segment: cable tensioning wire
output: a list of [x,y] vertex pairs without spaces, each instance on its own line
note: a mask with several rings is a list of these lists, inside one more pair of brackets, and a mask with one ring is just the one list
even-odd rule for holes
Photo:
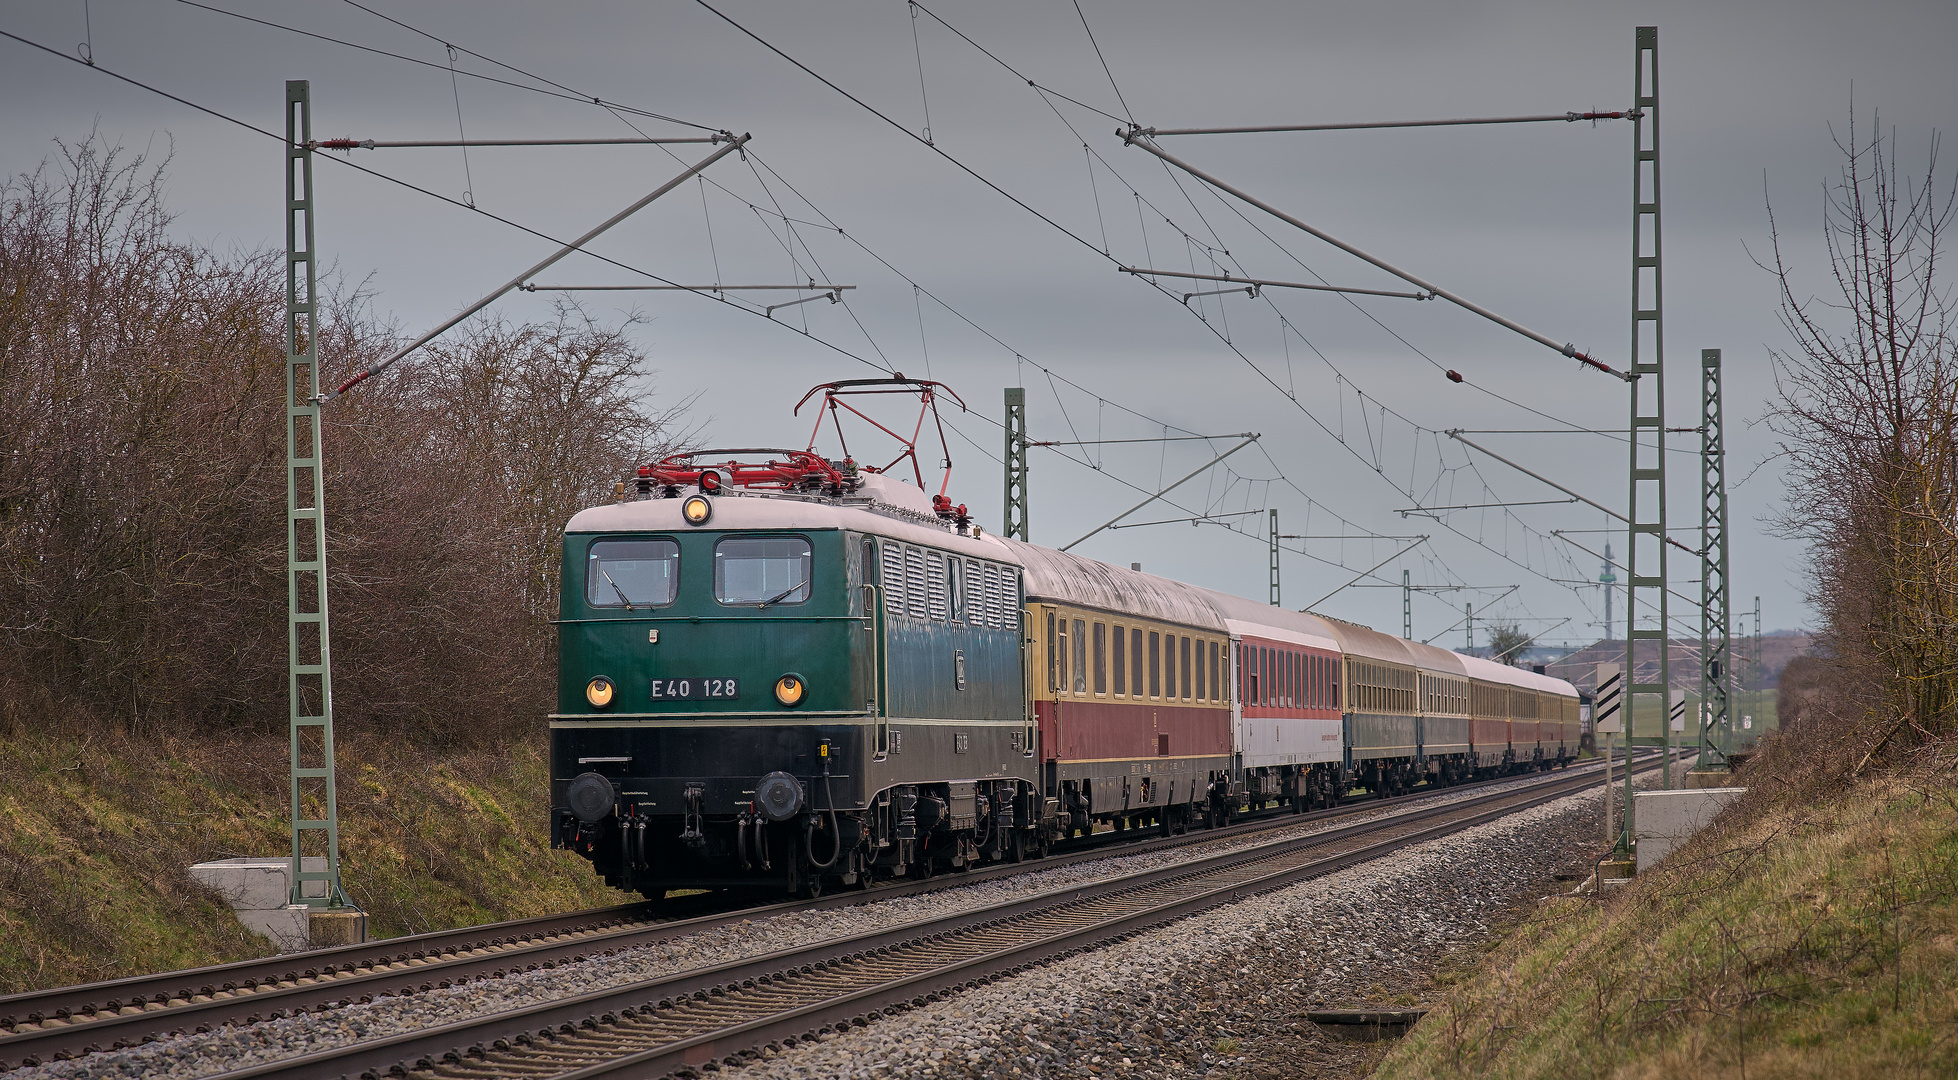
[[[454,200],[408,183],[375,171],[353,164],[350,162],[342,161],[341,163],[353,168],[359,171],[367,173],[389,181],[418,192],[461,207],[467,209],[474,210],[502,223],[537,236],[544,239],[552,239],[543,233],[533,230],[497,215],[482,211],[475,207],[471,206],[466,203],[461,203]],[[218,112],[196,104],[187,100],[160,90],[156,88],[127,77],[126,76],[116,75],[116,77],[139,87],[169,98],[176,101],[222,119],[232,122],[263,135],[273,138],[280,138],[278,136],[249,124]],[[422,64],[425,66],[433,66],[424,61],[415,60],[415,58],[399,56],[396,54],[387,53],[383,50],[372,49],[368,47],[356,45],[352,43],[340,41],[336,39],[327,38],[323,35],[319,35],[289,27],[285,27],[278,24],[270,23],[264,20],[253,19],[248,16],[235,16],[250,21],[262,23],[266,25],[282,29],[301,34],[305,36],[313,37],[350,47],[362,49],[367,51],[371,51],[388,55],[414,63]],[[606,258],[602,256],[599,256],[594,253],[587,252],[587,254],[592,254],[594,258],[599,258],[602,262],[607,262],[633,273],[637,273],[652,279],[665,283],[672,284],[665,279],[645,271]],[[813,337],[820,343],[833,350],[838,352],[843,355],[846,355],[861,362],[873,367],[880,366],[863,357],[843,349],[831,343],[804,331],[805,336]],[[1105,398],[1100,395],[1077,383],[1070,379],[1061,376],[1062,381],[1066,381],[1077,389],[1096,397],[1098,400],[1108,404],[1115,404],[1117,408],[1122,408],[1123,410],[1139,417],[1143,415],[1117,403],[1110,402]],[[927,290],[927,295],[931,295],[935,302],[939,303],[943,306],[952,311],[964,321],[978,329],[997,342],[997,337],[983,330],[983,328],[979,327],[968,318],[949,305],[945,304],[943,300],[935,295],[930,294]],[[539,81],[550,82],[550,80],[545,80],[540,77],[535,76],[523,71],[510,65],[504,64],[499,61],[496,61],[469,50],[464,49],[460,51],[468,52],[472,55],[485,60],[524,74],[528,77],[537,78]],[[876,257],[882,263],[897,273],[896,268],[878,256],[854,237],[850,237],[846,232],[837,226],[837,231],[850,239],[862,249]],[[617,106],[618,109],[643,115],[648,115],[660,119],[670,120],[672,118],[660,116],[659,114],[654,114],[640,110],[634,109],[628,106]],[[1057,228],[1071,236],[1080,242],[1084,242],[1078,236],[1074,236],[1070,231],[1058,226],[1057,223],[1053,223],[1043,215],[1039,214],[1038,211],[1033,211],[1031,207],[1027,206],[1022,202],[1021,205],[1038,216],[1043,218],[1043,220],[1047,220],[1052,224],[1056,224]],[[975,176],[976,178],[998,190],[996,185],[993,185],[983,177],[979,176],[961,163],[956,162],[961,168]],[[406,27],[429,38],[442,43],[446,46],[447,42],[441,42],[441,39],[412,27]],[[748,310],[738,304],[731,303],[725,298],[716,295],[711,297],[722,302],[741,309],[742,310]],[[869,334],[866,328],[862,328],[860,320],[857,320],[860,329],[865,333],[866,339],[870,341],[874,349],[876,348],[875,341]],[[36,43],[19,38],[15,35],[9,34],[9,36],[21,41],[26,44],[34,45],[38,48],[44,48],[44,51],[53,51],[51,50],[45,50],[45,47],[40,46]],[[223,14],[234,14],[236,13],[226,12],[221,9],[209,8],[204,5],[194,4],[191,6],[204,7],[208,10]],[[793,221],[786,214],[782,213],[778,210],[776,215],[786,222]],[[1042,370],[1050,377],[1050,382],[1057,374],[1042,366]],[[746,199],[740,200],[759,212],[761,208],[757,207]],[[594,98],[595,102],[610,109],[614,107],[609,103],[599,102]],[[485,76],[475,76],[498,82],[506,82],[503,80],[498,80]],[[821,212],[819,208],[815,208],[813,204],[809,204],[805,197],[804,202],[809,205],[820,214]],[[1354,527],[1359,527],[1353,524],[1341,517],[1342,522]],[[776,175],[779,181],[781,179],[778,173],[770,167],[771,174]],[[881,118],[888,120],[888,117],[883,117],[881,113],[876,113],[876,110],[870,109],[872,112],[877,114]],[[725,186],[715,182],[716,187],[726,191]],[[938,18],[934,13],[927,11],[928,14],[933,14],[934,19],[943,22],[943,20]],[[819,76],[815,76],[826,83],[834,88],[834,84],[829,84],[828,80],[824,80]],[[566,89],[561,84],[551,83],[551,85],[556,86],[562,89]],[[406,24],[400,24],[398,20],[388,19],[388,21],[397,23],[397,24],[406,26]],[[1092,463],[1084,462],[1082,463],[1091,468],[1095,467]],[[1286,482],[1296,490],[1299,490],[1295,484],[1291,484],[1289,480]],[[1006,195],[1011,199],[1014,197],[1002,190],[999,192]],[[1073,99],[1065,97],[1067,95],[1056,95],[1068,100],[1073,101]],[[845,96],[851,96],[853,101],[856,100],[853,96],[846,93]],[[770,46],[771,50],[780,54],[779,50],[775,50]],[[182,2],[190,3],[192,0],[182,0]],[[793,191],[792,185],[788,185],[784,179],[785,186],[790,186]],[[814,77],[815,73],[811,70],[810,74]],[[536,88],[518,87],[526,89],[534,89]],[[785,55],[784,59],[789,59],[793,62],[792,58],[787,58]],[[474,73],[463,72],[466,74],[470,74],[474,75]],[[959,34],[962,38],[966,37],[962,34]],[[902,275],[900,271],[900,276],[906,276],[908,281],[908,276]],[[852,312],[853,319],[855,317],[854,312]],[[1003,347],[1005,343],[999,342]],[[797,191],[798,197],[802,196]],[[1020,200],[1013,199],[1016,203]],[[581,96],[578,100],[584,100]],[[764,190],[766,190],[766,186],[764,182]],[[1185,430],[1178,427],[1177,430]],[[720,15],[719,11],[714,14]],[[861,106],[863,103],[859,101],[858,102]],[[388,18],[385,16],[378,16],[384,18]],[[110,74],[117,74],[111,71]],[[881,348],[878,350],[881,355]],[[725,20],[725,15],[721,17]],[[638,130],[635,126],[633,130]],[[827,214],[822,216],[827,218]],[[805,72],[809,69],[804,68]],[[1075,102],[1077,105],[1082,103]],[[702,291],[700,290],[690,290],[693,291]],[[1103,471],[1106,475],[1105,470],[1097,470]],[[516,84],[507,84],[515,86]],[[751,33],[749,36],[754,37]],[[802,67],[799,63],[797,66]],[[864,107],[869,108],[866,104]],[[619,118],[623,121],[623,117]],[[950,159],[950,155],[946,156]],[[840,88],[837,88],[841,93]],[[628,126],[631,126],[628,121]],[[695,126],[702,126],[700,125],[692,125]],[[1121,478],[1117,477],[1118,481]],[[709,6],[704,4],[702,6]],[[362,10],[369,10],[364,8]],[[727,20],[731,22],[733,20]],[[970,40],[968,37],[966,40]],[[1179,229],[1179,232],[1183,231]],[[709,9],[712,10],[711,6]],[[954,32],[957,33],[956,29]],[[739,198],[738,194],[736,197]],[[1166,214],[1165,219],[1167,220]],[[356,4],[355,6],[360,6]],[[756,40],[761,40],[757,38]],[[56,55],[61,55],[57,53]],[[1138,193],[1138,198],[1140,197]]]
[[[584,95],[457,45],[457,50],[557,88],[558,92],[464,70],[458,71],[461,75],[518,89],[608,109],[620,109],[636,115],[710,132],[726,130],[603,100],[594,96]],[[345,40],[190,0],[175,0],[183,5],[342,46],[444,71],[444,65]],[[440,43],[448,44],[441,39],[377,12],[369,13],[406,28]]]
[[[461,208],[473,211],[498,222],[539,238],[551,241],[562,245],[562,241],[554,238],[546,234],[484,210],[458,201],[410,183],[364,167],[342,159],[335,158],[339,163],[355,170],[378,178],[427,196]],[[281,142],[285,141],[283,137],[244,121],[205,106],[200,105],[194,102],[135,79],[107,69],[98,67],[98,69],[121,81],[145,90],[199,111],[261,135]],[[677,284],[650,272],[642,270],[596,254],[591,252],[585,252],[595,258],[633,273],[636,273],[654,280],[667,284]],[[808,334],[805,330],[805,336],[809,337],[828,348],[839,353],[850,357],[869,366],[877,367],[878,365],[861,356],[849,352],[834,344],[814,335]],[[59,52],[48,48],[30,40],[1,30],[0,34],[22,43],[63,58],[64,59],[72,59]],[[1080,464],[1100,472],[1105,475],[1111,476],[1119,482],[1138,490],[1147,493],[1147,489],[1142,488],[1120,477],[1101,469],[1097,468],[1093,463],[1085,461],[1079,461]],[[710,294],[704,290],[684,290],[700,293],[704,295],[710,295],[711,298],[724,303],[728,303],[728,306],[734,307],[738,310],[749,310],[738,304],[729,303],[726,299],[718,295]],[[895,272],[900,273],[900,276],[904,276],[886,261],[879,257],[859,241],[856,241],[854,237],[851,237],[852,241],[857,244],[860,248],[871,254],[881,262]],[[1316,561],[1326,562],[1330,565],[1342,566],[1343,569],[1351,570],[1351,569],[1331,560],[1327,560],[1305,551],[1297,552]],[[977,327],[977,324],[973,324],[962,313],[958,313],[948,305],[944,305],[943,301],[934,295],[932,298],[937,302],[958,314],[960,318],[984,332],[982,328]],[[802,196],[800,192],[796,191],[798,198],[803,198],[803,201],[819,214],[823,214],[821,210],[815,206]],[[1065,381],[1086,393],[1093,393],[1067,379],[1061,377]],[[1116,404],[1117,408],[1122,408],[1126,411],[1130,412],[1134,415],[1141,416],[1140,414],[1121,406],[1117,403],[1109,402],[1109,404]],[[777,176],[778,180],[781,180],[779,173],[767,166],[764,162],[762,167],[768,167],[771,174]],[[759,210],[761,209],[744,199],[742,201],[754,209]],[[785,222],[790,220],[786,214],[781,214],[778,209],[778,214]],[[849,236],[841,227],[837,227],[838,234]],[[795,190],[792,185],[788,185],[786,181],[782,179],[783,184],[790,187],[793,192]],[[727,190],[724,186],[717,183],[714,185],[723,190]],[[988,332],[987,336],[992,338],[996,341],[999,340]],[[1069,455],[1061,454],[1061,456],[1070,458],[1070,460],[1076,460]],[[1342,522],[1352,526],[1352,523],[1347,522],[1341,517]],[[1054,377],[1052,372],[1048,371],[1050,379]],[[1098,400],[1106,401],[1107,400],[1096,395]],[[870,338],[866,328],[865,333],[867,338]],[[875,348],[874,338],[871,342]],[[1292,484],[1295,490],[1297,490],[1297,486]],[[764,190],[766,190],[766,186],[764,182]],[[827,219],[828,215],[822,215]],[[1186,512],[1194,512],[1186,509]],[[1003,342],[999,343],[1005,347]],[[962,431],[960,436],[964,437]],[[1180,427],[1176,430],[1183,430]],[[477,54],[471,53],[471,55],[479,55]],[[931,295],[927,291],[926,295]],[[1289,479],[1286,483],[1290,484]],[[88,66],[97,66],[92,64]],[[861,324],[859,320],[860,329]]]
[[[188,107],[284,144],[283,136],[114,71],[99,64],[88,65],[79,59],[7,31],[0,29],[0,35],[62,59],[79,64]],[[502,216],[339,157],[322,156],[340,165],[481,216],[561,247],[565,241]],[[587,250],[580,250],[582,254],[631,273],[722,304],[733,309],[764,318],[761,312],[708,290],[688,287],[651,272]],[[803,333],[805,337],[837,353],[887,373],[890,369],[815,335]],[[767,320],[794,333],[800,333],[785,323]]]
[[[903,131],[910,137],[917,141],[923,142],[914,134],[910,132],[901,125],[897,123],[889,117],[854,95],[844,90],[839,86],[817,73],[812,69],[791,57],[765,40],[737,22],[715,9],[704,0],[696,0],[703,6],[750,38],[789,62],[812,77],[823,83],[858,105],[897,129]],[[970,167],[939,148],[932,146],[931,148],[959,168],[980,181],[982,183],[1034,215],[1035,216],[1070,238],[1094,251],[1107,257],[1107,255],[1099,250],[1091,243],[1072,231],[1061,225],[1057,221],[1035,209],[1030,205],[1021,200],[978,173]],[[1483,541],[1476,537],[1472,537],[1458,529],[1443,522],[1442,524],[1451,531],[1492,552],[1498,554],[1506,560],[1519,567],[1527,570],[1534,575],[1545,578],[1547,580],[1553,580],[1548,575],[1532,566],[1519,562],[1505,552],[1497,552]],[[1269,376],[1266,376],[1261,369],[1246,356],[1229,341],[1228,337],[1218,332],[1212,327],[1213,334],[1217,334],[1221,340],[1244,360],[1248,364],[1269,382]],[[1317,425],[1324,429],[1324,424],[1318,420],[1316,416],[1312,416],[1309,410],[1305,410],[1303,405],[1294,400],[1294,404],[1307,414]],[[1150,283],[1166,295],[1171,295],[1169,291],[1154,283]],[[933,14],[933,17],[943,24],[945,21],[927,10],[927,14]],[[1140,192],[1133,192],[1133,188],[1131,184],[1132,193],[1136,194],[1139,204],[1141,200]],[[1362,309],[1364,313],[1378,323],[1378,319]],[[1529,528],[1517,518],[1518,527]],[[1370,465],[1374,470],[1385,478],[1385,474],[1380,472],[1378,468]],[[997,62],[998,58],[992,54],[987,50],[981,50],[986,51],[988,56],[992,56]],[[966,40],[970,41],[972,40],[961,33],[958,35]],[[1033,85],[1039,91],[1038,85],[1029,80],[1029,85]],[[1010,70],[1015,70],[1001,61],[999,62]],[[1501,400],[1501,395],[1496,395],[1491,392],[1491,396],[1497,397]],[[1406,345],[1405,339],[1400,338],[1396,333],[1396,338],[1403,341]],[[1186,237],[1188,231],[1179,230],[1179,232],[1183,232]],[[1143,234],[1146,242],[1146,227]],[[1349,446],[1347,446],[1350,452],[1353,449]],[[1558,418],[1550,417],[1546,417],[1555,420]],[[1433,364],[1432,358],[1427,358]],[[1073,126],[1069,123],[1070,131]],[[1382,323],[1383,329],[1387,329]],[[1342,440],[1342,446],[1346,444]],[[1393,482],[1389,478],[1390,485]],[[1240,211],[1239,217],[1243,216]],[[1065,118],[1063,117],[1063,121],[1065,124]],[[1295,261],[1298,261],[1295,256],[1294,257]],[[1410,343],[1409,348],[1413,348]],[[1420,352],[1417,348],[1416,353]],[[1046,94],[1043,93],[1043,99]],[[1187,191],[1185,194],[1187,199]],[[1389,329],[1389,333],[1393,332]],[[1327,434],[1331,434],[1329,430]],[[1361,459],[1364,464],[1364,459]],[[1307,267],[1308,271],[1311,269]],[[1533,532],[1536,530],[1529,530]],[[1179,191],[1181,186],[1179,185]],[[1425,354],[1421,354],[1425,357]],[[955,30],[954,32],[959,33]],[[1514,517],[1514,515],[1509,516]]]

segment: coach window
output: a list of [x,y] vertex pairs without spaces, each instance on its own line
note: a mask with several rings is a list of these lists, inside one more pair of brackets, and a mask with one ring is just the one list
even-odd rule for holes
[[1074,693],[1083,694],[1087,692],[1086,653],[1087,652],[1086,629],[1084,620],[1075,619],[1072,628],[1074,638],[1072,648],[1073,679],[1072,684]]
[[1161,696],[1161,634],[1152,630],[1148,635],[1149,693],[1151,697]]
[[1143,631],[1139,628],[1131,628],[1131,658],[1130,668],[1131,682],[1131,696],[1138,698],[1144,696],[1144,660]]
[[1173,699],[1177,697],[1176,660],[1176,635],[1168,633],[1165,637],[1164,675],[1164,683],[1162,694],[1165,699]]
[[1204,666],[1205,642],[1199,638],[1195,645],[1195,672],[1196,676],[1194,698],[1200,701],[1206,697],[1205,688],[1206,684]]
[[811,590],[811,544],[801,537],[731,538],[721,540],[715,547],[714,582],[716,600],[723,605],[764,607],[804,603],[809,599]]
[[670,540],[600,540],[592,543],[588,549],[587,602],[592,607],[632,608],[661,606],[673,602],[677,585],[680,554],[678,545]]
[[1114,625],[1113,632],[1112,666],[1113,670],[1113,689],[1116,696],[1124,696],[1128,690],[1127,677],[1127,631],[1122,625]]
[[1056,628],[1056,616],[1050,609],[1047,615],[1047,644],[1050,689],[1058,693],[1063,687],[1065,668],[1065,620],[1060,620],[1058,634]]
[[1192,667],[1192,639],[1186,636],[1180,639],[1180,658],[1182,697],[1188,699],[1192,697],[1191,671]]
[[1209,664],[1211,688],[1211,700],[1217,701],[1222,699],[1222,688],[1219,677],[1221,672],[1219,657],[1220,643],[1213,641],[1209,647]]
[[1107,680],[1106,645],[1107,625],[1097,621],[1093,626],[1094,693],[1098,695],[1106,695],[1108,690]]

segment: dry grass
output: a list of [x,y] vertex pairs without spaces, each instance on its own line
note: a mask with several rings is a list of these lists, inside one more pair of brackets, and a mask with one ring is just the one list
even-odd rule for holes
[[[0,994],[265,955],[268,943],[240,927],[227,906],[187,876],[187,865],[215,857],[281,855],[286,849],[286,747],[283,739],[189,738],[152,741],[105,733],[79,739],[20,735],[0,737]],[[340,787],[344,874],[351,897],[370,912],[375,935],[388,936],[615,903],[629,898],[598,883],[581,858],[549,850],[546,839],[547,781],[542,739],[438,755],[400,744],[355,737],[340,743]]]
[[1603,905],[1576,899],[1554,899],[1508,937],[1476,977],[1450,994],[1379,1069],[1379,1077],[1827,1077],[1831,1079],[1958,1075],[1958,745],[1925,749],[1908,768],[1854,782],[1830,798],[1772,798],[1757,781],[1756,795]]

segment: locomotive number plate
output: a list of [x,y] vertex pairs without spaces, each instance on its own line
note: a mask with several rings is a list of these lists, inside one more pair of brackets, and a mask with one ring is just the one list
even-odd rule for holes
[[674,700],[718,700],[737,699],[739,695],[739,679],[705,677],[701,678],[652,678],[651,683],[651,699],[655,701]]

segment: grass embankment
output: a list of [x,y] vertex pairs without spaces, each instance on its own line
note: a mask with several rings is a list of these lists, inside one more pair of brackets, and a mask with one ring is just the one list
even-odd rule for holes
[[[35,735],[0,740],[0,994],[267,955],[269,942],[241,928],[224,902],[188,876],[193,862],[237,856],[277,856],[287,851],[287,750],[284,738],[145,741],[100,735],[79,740]],[[354,737],[339,741],[339,790],[343,876],[352,899],[370,913],[370,934],[383,937],[621,902],[629,897],[603,886],[575,855],[550,851],[546,837],[547,770],[542,739],[445,755]]]
[[1376,1077],[1826,1077],[1830,1080],[1958,1075],[1958,779],[1950,752],[1919,769],[1856,782],[1829,798],[1775,796],[1773,777],[1758,777],[1748,797],[1672,857],[1603,903],[1557,897],[1512,931],[1476,973],[1454,988],[1381,1066]]

